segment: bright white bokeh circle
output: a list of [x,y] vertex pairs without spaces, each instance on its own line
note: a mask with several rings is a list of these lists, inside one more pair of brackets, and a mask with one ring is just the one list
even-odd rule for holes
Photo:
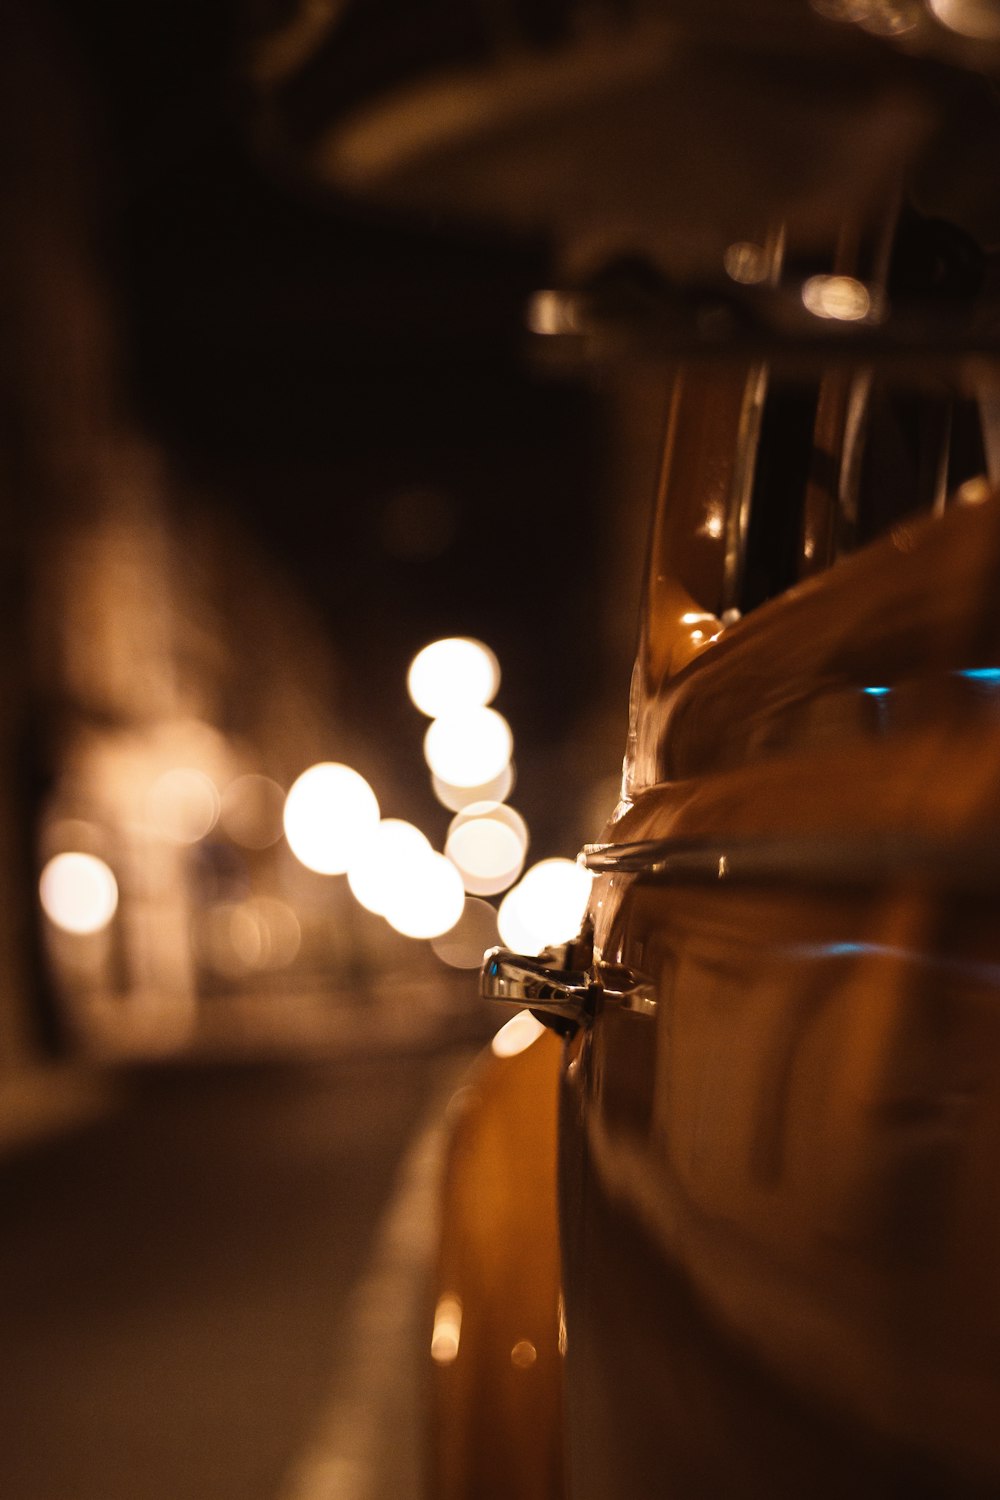
[[84,935],[99,932],[111,922],[118,905],[118,887],[113,873],[105,862],[93,855],[75,852],[65,852],[55,856],[46,863],[39,880],[39,894],[43,910],[54,925],[69,933]]
[[513,738],[509,723],[495,710],[485,706],[456,712],[435,719],[428,728],[424,740],[424,754],[431,771],[443,782],[456,787],[480,787],[499,777],[511,759]]
[[472,895],[485,896],[494,895],[508,888],[517,879],[523,865],[524,847],[516,831],[498,818],[480,817],[467,820],[452,828],[445,843],[445,853],[458,868],[466,890]]
[[499,686],[500,671],[496,656],[486,645],[476,639],[455,637],[438,640],[423,648],[416,656],[410,666],[407,679],[408,692],[415,706],[428,717],[435,718],[471,708],[483,706],[491,702]]
[[568,859],[557,858],[542,861],[530,868],[519,883],[506,896],[498,911],[498,925],[502,941],[509,947],[523,953],[537,955],[545,948],[567,942],[579,932],[585,914],[593,877],[584,867]]
[[483,785],[474,787],[458,787],[447,783],[433,773],[431,779],[432,787],[437,800],[444,806],[455,813],[461,811],[471,804],[485,800],[501,802],[509,795],[514,785],[515,773],[513,762],[509,762],[503,769],[498,776]]
[[411,876],[396,889],[383,914],[393,928],[404,935],[414,938],[429,939],[438,937],[450,931],[462,916],[465,903],[465,893],[458,870],[444,855],[430,850],[412,867]]
[[529,837],[527,825],[522,815],[513,808],[499,800],[493,799],[482,799],[466,804],[457,811],[449,826],[448,837],[470,820],[485,818],[489,818],[502,823],[514,833],[520,845],[522,853],[526,852],[529,844]]
[[344,873],[358,849],[374,830],[379,820],[379,805],[373,790],[359,773],[344,764],[325,762],[311,767],[301,774],[291,788],[285,802],[283,821],[288,844],[301,863],[315,872],[328,875]]
[[417,865],[431,852],[431,846],[425,835],[414,825],[403,819],[382,819],[358,847],[347,870],[348,883],[353,894],[362,906],[378,915],[383,915],[397,900],[399,890],[415,878]]

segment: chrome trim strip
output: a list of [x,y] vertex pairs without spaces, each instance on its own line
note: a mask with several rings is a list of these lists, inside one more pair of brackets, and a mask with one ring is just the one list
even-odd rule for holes
[[724,608],[728,610],[740,606],[745,571],[746,551],[761,430],[769,380],[767,366],[755,363],[748,375],[739,422],[734,466],[726,520],[724,574]]
[[676,838],[620,844],[586,845],[579,859],[593,873],[638,875],[645,879],[683,884],[756,884],[789,883],[841,887],[870,887],[891,880],[914,884],[946,885],[964,891],[987,891],[1000,887],[1000,844],[933,839],[902,833],[873,834],[862,836],[775,836],[723,838]]

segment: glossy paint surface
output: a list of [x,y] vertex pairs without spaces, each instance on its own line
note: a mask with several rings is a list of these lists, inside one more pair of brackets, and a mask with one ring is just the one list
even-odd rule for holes
[[[657,1006],[643,1015],[606,1003],[570,1046],[563,1075],[563,1240],[568,1342],[567,1400],[573,1500],[624,1500],[639,1495],[986,1497],[1000,1492],[999,1213],[995,1187],[1000,1160],[1000,930],[991,883],[976,876],[976,852],[1000,836],[1000,646],[994,584],[1000,553],[1000,505],[991,502],[908,525],[746,618],[646,701],[646,766],[656,770],[610,833],[614,844],[671,837],[750,841],[786,835],[857,842],[859,871],[836,889],[790,872],[744,883],[671,881],[639,875],[603,875],[595,893],[595,971],[621,964],[650,978]],[[969,876],[958,881],[921,862],[864,873],[864,842],[896,834],[936,841]]]
[[554,1500],[563,1495],[562,1359],[559,1329],[559,1257],[556,1227],[556,1097],[561,1046],[548,1031],[521,1052],[503,1059],[486,1053],[452,1104],[453,1133],[443,1182],[441,1251],[433,1282],[438,1334],[434,1339],[431,1437],[426,1494],[429,1500]]

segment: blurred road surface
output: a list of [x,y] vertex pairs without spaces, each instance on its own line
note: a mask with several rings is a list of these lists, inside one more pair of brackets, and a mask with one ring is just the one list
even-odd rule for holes
[[418,1494],[419,1375],[426,1294],[423,1277],[433,1235],[433,1189],[443,1104],[471,1054],[439,1049],[322,1061],[168,1068],[133,1073],[119,1108],[73,1133],[0,1158],[3,1228],[0,1237],[0,1413],[0,1494],[7,1500],[381,1500]]

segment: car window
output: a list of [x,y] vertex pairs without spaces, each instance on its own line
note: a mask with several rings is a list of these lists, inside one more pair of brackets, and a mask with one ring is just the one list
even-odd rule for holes
[[757,366],[742,371],[679,371],[673,397],[651,552],[639,651],[632,690],[625,787],[632,790],[664,779],[664,743],[656,708],[671,680],[733,624],[916,517],[941,515],[951,506],[985,494],[987,462],[980,406],[965,390],[944,384],[916,386],[865,372],[836,372],[820,380],[788,380]]

